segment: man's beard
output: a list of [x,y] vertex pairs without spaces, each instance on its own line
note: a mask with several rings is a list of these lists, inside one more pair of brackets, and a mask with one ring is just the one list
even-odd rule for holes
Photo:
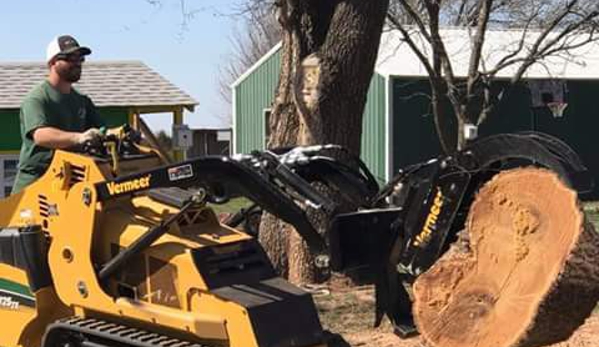
[[60,77],[65,80],[71,83],[74,83],[80,80],[81,76],[81,67],[73,66],[68,66],[70,67],[66,67],[57,69],[57,72]]

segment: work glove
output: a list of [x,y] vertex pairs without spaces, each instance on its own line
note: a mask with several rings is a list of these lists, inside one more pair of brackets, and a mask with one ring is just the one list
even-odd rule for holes
[[118,126],[120,127],[115,127],[106,129],[105,133],[106,135],[106,137],[111,137],[119,139],[121,138],[124,131],[123,128],[123,126]]
[[78,133],[76,139],[77,144],[81,145],[86,143],[88,142],[95,143],[99,142],[104,135],[102,133],[99,129],[95,128],[91,128],[81,133]]

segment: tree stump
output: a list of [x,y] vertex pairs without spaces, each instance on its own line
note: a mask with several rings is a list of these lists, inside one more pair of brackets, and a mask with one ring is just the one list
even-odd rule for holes
[[567,339],[592,312],[599,297],[599,236],[585,218],[578,201],[576,192],[571,189],[552,171],[532,167],[509,170],[498,174],[479,191],[468,215],[465,232],[457,243],[430,269],[418,278],[414,285],[414,313],[416,322],[425,344],[436,347],[515,347],[542,346]]

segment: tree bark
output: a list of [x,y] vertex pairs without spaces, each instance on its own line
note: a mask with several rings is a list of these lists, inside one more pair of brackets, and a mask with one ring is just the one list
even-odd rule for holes
[[[331,1],[309,0],[279,0],[277,4],[279,20],[283,28],[282,62],[280,79],[271,117],[271,136],[268,147],[332,143],[347,147],[353,154],[360,154],[362,116],[378,50],[380,38],[389,0],[341,0]],[[286,258],[281,253],[282,247],[293,252],[287,251],[289,269],[277,268],[282,274],[288,273],[293,282],[310,282],[315,280],[316,274],[310,254],[304,242],[295,236],[291,238],[270,220],[265,220],[261,225],[260,239],[271,259]]]
[[564,340],[591,314],[599,297],[599,237],[580,209],[576,193],[568,187],[552,172],[536,168],[521,168],[500,173],[482,188],[471,207],[466,226],[467,234],[428,271],[417,279],[414,285],[414,315],[423,338],[428,345],[436,347],[517,347],[540,346]]

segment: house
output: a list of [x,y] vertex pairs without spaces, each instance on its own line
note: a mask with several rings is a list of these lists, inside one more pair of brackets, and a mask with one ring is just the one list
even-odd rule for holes
[[[396,31],[385,31],[381,38],[381,45],[367,97],[364,113],[361,157],[377,177],[382,181],[388,180],[402,167],[437,156],[441,151],[434,125],[429,98],[430,88],[425,68]],[[599,45],[593,44],[579,49],[571,56],[554,57],[531,67],[525,76],[525,80],[501,104],[496,117],[491,117],[478,128],[479,137],[495,133],[533,130],[546,132],[562,138],[576,150],[599,183],[599,165],[596,135],[599,124],[599,104],[595,100],[599,91]],[[264,147],[267,136],[267,122],[277,85],[280,63],[280,43],[237,79],[232,86],[233,94],[233,153],[244,153]],[[467,72],[471,33],[464,29],[450,28],[442,30],[448,52],[453,59],[456,77],[465,77]],[[490,66],[504,55],[506,51],[513,50],[522,35],[522,30],[488,30],[483,51],[484,63]],[[562,117],[555,117],[546,105],[554,101],[557,106],[566,106]],[[498,74],[499,83],[513,75],[513,67]],[[538,33],[530,32],[525,44],[531,44]],[[416,38],[416,42],[422,42],[421,38]]]
[[[182,124],[184,110],[193,111],[198,102],[140,61],[116,61],[112,62],[85,62],[81,79],[74,87],[90,97],[109,126],[116,126],[128,123],[136,126],[140,115],[152,113],[172,113],[173,124]],[[47,74],[47,67],[45,63],[0,63],[0,198],[8,195],[11,189],[16,171],[21,143],[20,135],[19,114],[20,103],[26,94],[36,85],[44,80]]]

